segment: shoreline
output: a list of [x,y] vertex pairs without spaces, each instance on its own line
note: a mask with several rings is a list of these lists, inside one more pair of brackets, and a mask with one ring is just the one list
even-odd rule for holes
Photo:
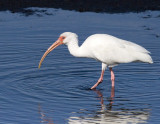
[[17,12],[27,13],[27,11],[25,11],[25,8],[34,7],[49,8],[53,8],[67,10],[74,10],[80,12],[87,12],[106,13],[119,13],[134,12],[139,13],[137,12],[142,12],[148,10],[154,10],[152,11],[160,10],[160,1],[146,0],[105,0],[82,0],[41,0],[1,0],[0,3],[0,11],[6,11],[8,10],[14,13]]

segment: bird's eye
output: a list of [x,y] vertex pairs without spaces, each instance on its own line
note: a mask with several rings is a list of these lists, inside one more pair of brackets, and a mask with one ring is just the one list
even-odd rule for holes
[[65,39],[65,37],[62,37],[62,39]]

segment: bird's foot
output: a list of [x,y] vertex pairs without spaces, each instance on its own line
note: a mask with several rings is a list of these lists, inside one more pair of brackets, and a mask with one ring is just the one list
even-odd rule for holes
[[101,82],[102,84],[103,79],[100,78],[95,85],[91,87],[91,89],[95,89]]
[[102,83],[103,80],[104,70],[102,70],[101,75],[99,79],[95,85],[91,87],[91,89],[95,89],[100,83]]

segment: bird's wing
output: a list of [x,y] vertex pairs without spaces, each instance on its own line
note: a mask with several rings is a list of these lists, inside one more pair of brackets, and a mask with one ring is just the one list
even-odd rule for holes
[[139,52],[144,53],[151,53],[143,47],[139,45],[129,41],[118,39],[117,42],[118,45],[119,43],[119,47],[127,48],[128,49]]
[[146,61],[142,59],[140,58],[144,58],[144,56],[146,56],[145,58],[150,58],[148,54],[149,53],[151,53],[144,48],[136,44],[129,41],[123,40],[110,35],[102,34],[96,34],[87,38],[85,42],[81,45],[87,49],[88,51],[90,59],[91,58],[93,58],[108,65],[113,65],[121,63],[126,63],[136,61]]

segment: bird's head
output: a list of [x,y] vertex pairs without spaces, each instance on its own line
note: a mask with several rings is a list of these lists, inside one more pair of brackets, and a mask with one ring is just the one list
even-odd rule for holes
[[46,56],[54,49],[60,45],[65,44],[67,45],[71,40],[71,38],[76,37],[78,36],[74,33],[70,32],[65,32],[61,34],[56,42],[53,43],[46,51],[43,55],[39,63],[39,68],[40,68],[43,61]]
[[63,44],[67,45],[71,42],[73,38],[77,38],[78,37],[75,33],[69,32],[65,32],[61,34],[59,38],[62,37],[64,38],[63,43]]

